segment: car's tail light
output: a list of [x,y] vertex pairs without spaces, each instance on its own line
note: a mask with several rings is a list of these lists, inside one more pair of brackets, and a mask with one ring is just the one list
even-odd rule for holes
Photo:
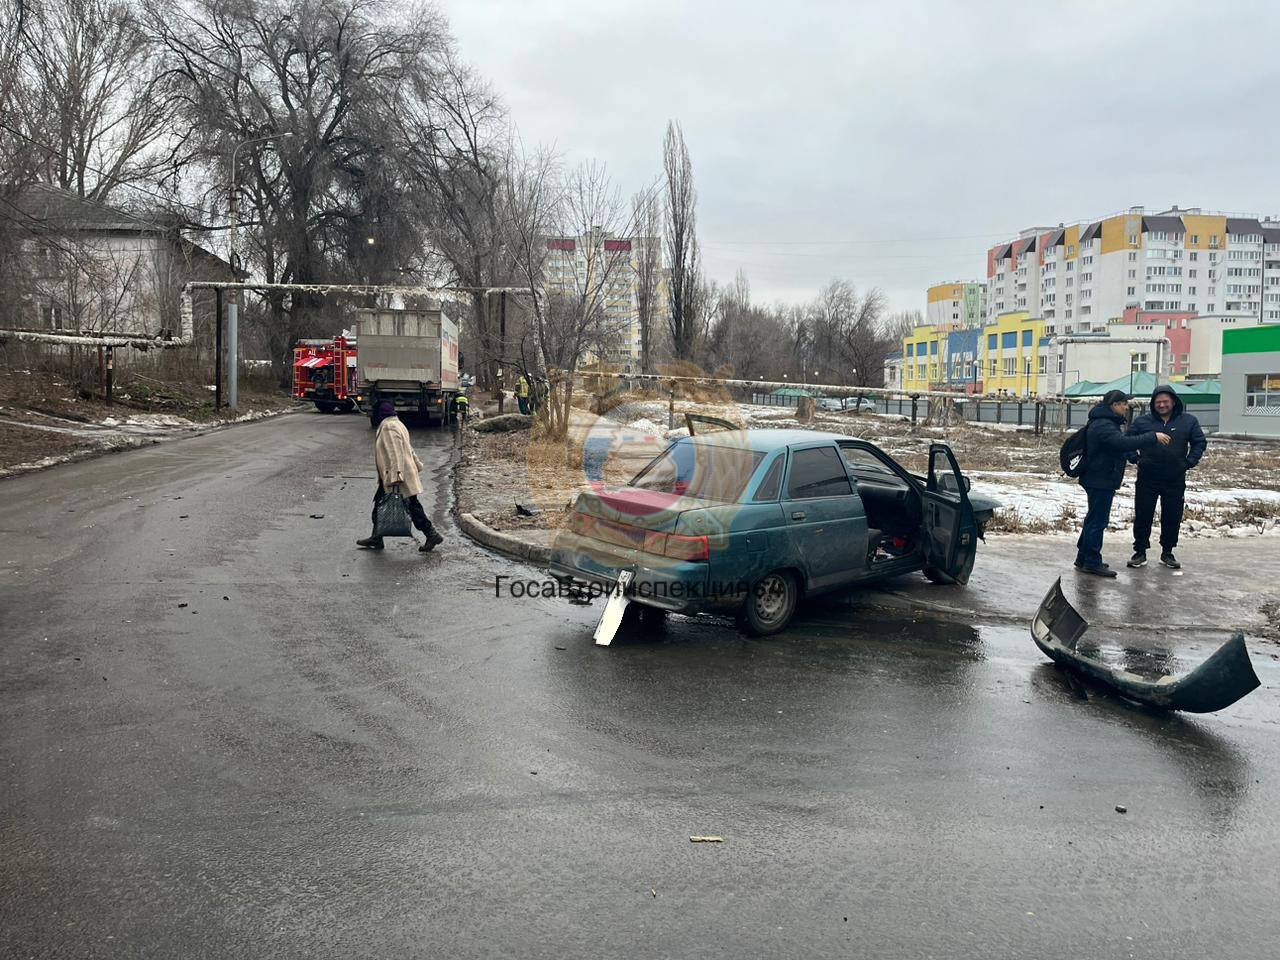
[[578,511],[573,511],[570,516],[568,525],[571,531],[580,534],[588,534],[592,528],[594,518],[588,515]]
[[709,538],[705,536],[689,536],[670,534],[666,536],[663,554],[669,558],[696,561],[709,559]]

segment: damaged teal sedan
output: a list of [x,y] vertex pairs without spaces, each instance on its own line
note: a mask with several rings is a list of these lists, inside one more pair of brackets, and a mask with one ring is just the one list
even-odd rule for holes
[[751,635],[772,635],[786,628],[804,597],[918,571],[937,583],[966,584],[974,564],[978,541],[998,502],[973,495],[949,445],[931,443],[926,476],[914,475],[869,441],[808,430],[732,430],[698,434],[677,440],[620,489],[596,489],[578,496],[568,523],[553,544],[548,573],[582,593],[625,592],[625,601],[641,605],[642,612],[731,613]]

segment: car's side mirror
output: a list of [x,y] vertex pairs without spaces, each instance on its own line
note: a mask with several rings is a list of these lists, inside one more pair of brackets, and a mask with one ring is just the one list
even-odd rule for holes
[[964,489],[967,494],[971,489],[971,480],[966,476],[962,478],[962,479]]

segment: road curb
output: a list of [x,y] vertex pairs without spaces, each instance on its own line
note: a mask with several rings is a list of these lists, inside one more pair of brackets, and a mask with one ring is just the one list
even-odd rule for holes
[[519,538],[493,529],[470,513],[458,513],[458,526],[463,533],[484,547],[513,558],[541,565],[550,563],[550,548],[529,543]]

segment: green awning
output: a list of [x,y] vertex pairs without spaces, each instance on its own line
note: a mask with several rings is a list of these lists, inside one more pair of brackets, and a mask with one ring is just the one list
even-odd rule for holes
[[[1069,387],[1064,394],[1069,397],[1100,397],[1112,390],[1122,390],[1140,398],[1149,397],[1158,384],[1153,373],[1145,372],[1135,372],[1132,378],[1126,375],[1106,383],[1082,381]],[[1221,390],[1219,380],[1176,382],[1166,384],[1172,387],[1177,395],[1188,405],[1219,403]]]

